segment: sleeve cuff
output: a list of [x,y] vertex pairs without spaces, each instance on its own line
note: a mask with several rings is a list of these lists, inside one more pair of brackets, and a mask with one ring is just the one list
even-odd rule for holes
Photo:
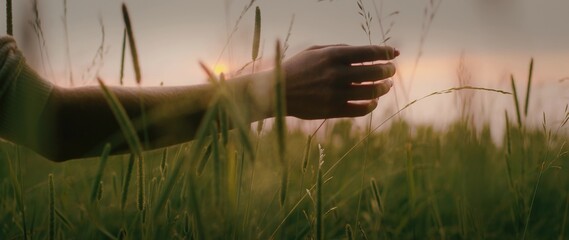
[[11,82],[2,97],[0,108],[0,129],[9,140],[18,143],[30,143],[34,144],[37,138],[39,122],[47,101],[53,88],[53,84],[39,76],[33,69],[29,67],[22,56],[13,55],[11,61],[18,61],[14,65],[13,73],[10,74]]

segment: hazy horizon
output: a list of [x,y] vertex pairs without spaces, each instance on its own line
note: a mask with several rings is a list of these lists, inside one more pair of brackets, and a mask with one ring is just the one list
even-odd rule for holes
[[[517,80],[520,97],[524,95],[530,58],[535,58],[534,89],[531,107],[532,116],[529,122],[540,122],[542,112],[554,116],[561,114],[567,101],[558,101],[567,98],[564,94],[569,82],[560,83],[559,79],[569,76],[569,31],[564,25],[569,19],[565,11],[569,6],[569,2],[561,0],[537,1],[528,0],[470,1],[442,1],[422,48],[423,52],[412,81],[412,73],[419,49],[425,7],[430,1],[406,1],[384,0],[381,11],[384,17],[395,10],[400,13],[382,20],[385,27],[394,21],[388,44],[398,48],[402,54],[397,60],[399,76],[395,78],[398,102],[396,106],[393,93],[384,97],[378,111],[394,110],[409,101],[435,91],[457,86],[457,73],[460,57],[464,56],[467,71],[471,77],[471,85],[510,90],[509,75],[513,73]],[[146,0],[142,1],[125,1],[131,15],[142,67],[143,84],[147,86],[196,84],[205,81],[204,75],[196,63],[201,60],[213,67],[239,15],[248,1],[173,0],[167,2]],[[260,6],[262,14],[262,36],[264,59],[269,63],[276,39],[285,40],[293,14],[295,19],[292,28],[287,56],[292,55],[311,45],[341,43],[356,45],[368,44],[367,37],[360,28],[362,20],[357,13],[356,1],[323,1],[311,0],[275,1],[256,1],[251,10],[245,14],[221,62],[234,71],[250,60],[254,7]],[[111,84],[118,84],[123,27],[120,7],[123,1],[109,0],[94,1],[77,0],[68,2],[69,53],[75,86],[92,85],[97,74]],[[39,11],[49,60],[44,56],[42,61],[32,23],[33,18],[32,1],[14,1],[15,36],[30,62],[44,76],[62,86],[69,86],[69,71],[63,20],[63,0],[39,0]],[[418,104],[406,113],[412,121],[443,124],[457,117],[455,95],[434,97]],[[512,97],[486,93],[476,93],[472,108],[478,117],[503,124],[503,112],[506,107],[511,111]],[[125,81],[129,86],[134,84],[132,68],[127,55],[125,70]],[[372,43],[381,44],[380,31],[374,16],[372,28]],[[102,25],[105,33],[102,62],[96,55],[102,40]],[[364,1],[368,10],[375,16],[373,1]],[[405,86],[409,99],[405,98],[401,86]],[[382,1],[376,0],[378,7]]]

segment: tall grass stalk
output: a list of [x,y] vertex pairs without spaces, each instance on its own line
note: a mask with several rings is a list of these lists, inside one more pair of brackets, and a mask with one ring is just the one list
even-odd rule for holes
[[356,1],[359,11],[358,9],[358,13],[364,20],[364,22],[360,25],[365,34],[367,35],[370,46],[372,42],[371,37],[371,28],[370,26],[373,19],[370,12],[366,10],[363,0],[358,0]]
[[256,1],[257,0],[250,0],[250,2],[246,4],[235,23],[231,32],[228,36],[226,41],[215,63],[215,65],[217,65],[221,59],[221,58],[227,49],[234,35],[237,31],[240,23],[245,14],[246,14]]
[[6,0],[6,12],[7,22],[6,20],[7,26],[7,34],[11,36],[13,35],[13,24],[12,5],[12,0]]
[[48,73],[48,68],[53,80],[55,77],[54,71],[51,64],[51,60],[44,35],[39,9],[38,0],[32,0],[32,7],[34,19],[33,18],[32,25],[37,38],[40,51],[40,55],[41,59],[42,67],[45,73]]
[[323,211],[322,195],[323,189],[322,190],[323,185],[322,176],[322,166],[324,163],[324,159],[325,155],[324,153],[324,149],[319,145],[320,158],[319,159],[317,176],[316,191],[316,240],[320,240],[324,239],[324,232],[323,215],[322,211]]
[[[264,124],[264,120],[257,121],[257,137],[258,137],[254,152],[254,154],[250,156],[251,162],[251,170],[249,188],[249,197],[247,201],[243,216],[241,228],[237,227],[235,229],[236,233],[239,231],[238,228],[244,231],[248,221],[249,213],[249,209],[252,201],[253,195],[253,186],[255,175],[255,159],[258,153],[260,142],[260,137]],[[261,9],[257,6],[255,10],[254,34],[252,42],[252,49],[251,53],[252,63],[251,73],[254,74],[256,70],[255,64],[259,57],[260,44],[261,30]],[[237,206],[238,208],[241,200],[241,189],[243,177],[243,172],[245,161],[245,150],[242,151],[241,158],[241,163],[239,169],[239,175],[237,193]],[[247,9],[245,7],[245,12]],[[237,216],[235,219],[237,220]]]
[[[63,6],[64,10],[63,21],[65,37],[66,53],[67,63],[69,70],[69,77],[70,85],[73,86],[74,84],[74,78],[72,62],[70,52],[70,43],[69,39],[68,22],[68,15],[67,0],[63,0]],[[7,0],[10,1],[12,0]]]
[[286,53],[289,47],[289,42],[292,31],[293,26],[295,21],[295,15],[293,14],[290,21],[289,26],[285,40],[283,44],[282,58],[284,59],[286,55]]
[[104,148],[100,158],[99,166],[93,184],[91,194],[91,203],[94,203],[97,198],[99,190],[100,186],[101,188],[102,186],[101,182],[105,167],[106,166],[110,151],[111,151],[111,145],[107,143]]
[[534,60],[535,59],[531,58],[529,67],[528,80],[526,92],[525,106],[524,109],[524,116],[527,116],[529,107],[529,103],[531,87],[533,75],[534,64]]
[[[26,218],[26,209],[24,203],[24,195],[25,191],[23,191],[24,186],[22,179],[21,163],[14,162],[14,167],[12,164],[12,159],[7,158],[9,174],[10,176],[13,189],[13,193],[16,199],[18,209],[22,217],[22,228],[24,239],[28,239],[28,232]],[[17,147],[17,156],[15,161],[20,161],[19,147]]]
[[103,92],[104,96],[112,111],[119,125],[129,147],[137,162],[137,207],[139,211],[144,210],[145,200],[145,192],[144,169],[143,148],[131,122],[124,108],[118,99],[107,87],[101,79],[98,79],[99,84]]
[[413,212],[412,216],[413,214],[414,216],[414,210],[416,202],[416,196],[415,177],[415,173],[414,175],[415,170],[412,153],[412,146],[409,142],[406,147],[406,169],[409,194],[410,199],[411,203],[411,208]]
[[167,172],[167,165],[168,153],[168,149],[167,147],[163,149],[162,159],[160,165],[160,171],[162,179],[166,177],[165,176]]
[[506,167],[509,185],[512,191],[515,193],[517,192],[514,186],[514,182],[512,174],[511,163],[512,150],[511,145],[512,145],[511,138],[511,134],[510,132],[511,130],[509,117],[507,111],[505,111],[506,131],[506,159],[505,157],[506,163]]
[[[383,126],[389,121],[395,117],[408,108],[423,100],[436,96],[444,94],[448,94],[452,93],[456,91],[471,90],[484,91],[503,94],[509,95],[510,93],[502,90],[485,88],[469,86],[463,86],[465,87],[451,88],[439,91],[433,92],[420,98],[414,100],[410,102],[391,115],[371,130],[371,131],[358,141],[350,148],[335,162],[334,162],[326,172],[324,172],[323,177],[328,176],[339,164],[343,162],[346,158],[354,149],[360,145],[376,131]],[[298,208],[302,201],[306,198],[307,194],[304,194],[293,206],[288,212],[286,216],[281,221],[279,225],[275,229],[272,236],[281,228],[284,223],[290,216],[296,208]],[[315,185],[313,185],[310,189],[314,189]]]
[[280,41],[277,41],[276,47],[275,66],[275,122],[276,130],[279,162],[281,163],[282,171],[282,176],[280,200],[281,206],[285,206],[288,181],[288,165],[286,159],[286,124],[285,120],[286,112],[285,89],[285,81],[284,72],[282,68],[282,60],[281,56],[282,50]]
[[254,157],[258,155],[257,154],[259,150],[261,140],[257,138],[257,141],[255,149],[255,156],[250,157],[254,160],[251,161],[251,170],[249,186],[249,198],[247,199],[247,203],[245,209],[245,213],[243,217],[243,220],[242,229],[245,230],[249,220],[250,207],[253,200],[254,192],[253,183],[254,185],[255,178],[256,160],[255,162]]
[[423,52],[426,41],[435,18],[439,10],[443,0],[430,0],[427,4],[423,12],[423,19],[421,32],[420,39],[418,43],[418,49],[417,54],[415,58],[409,83],[409,88],[408,86],[406,95],[410,95],[410,94],[415,78],[417,69],[424,52]]
[[201,176],[209,159],[210,158],[212,153],[212,149],[213,141],[217,141],[215,138],[215,136],[212,137],[212,142],[209,143],[203,152],[204,152],[202,158],[201,156],[200,161],[197,166],[196,171],[197,176]]
[[[358,14],[362,17],[364,22],[360,25],[362,29],[367,36],[369,45],[372,45],[371,34],[371,23],[373,19],[370,12],[366,9],[363,0],[357,0]],[[367,162],[369,151],[369,139],[366,139],[365,144],[364,150],[364,154],[362,166],[362,174],[360,186],[360,193],[358,199],[358,203],[356,211],[356,222],[359,221],[360,214],[361,208],[361,204],[363,193],[364,185],[366,174]],[[369,135],[372,127],[373,119],[373,111],[369,115],[368,125],[367,126],[367,131]]]
[[346,238],[349,240],[353,240],[354,238],[354,236],[352,228],[350,225],[351,224],[346,224],[345,229],[346,234]]
[[[156,218],[161,211],[169,197],[175,184],[179,177],[181,169],[185,167],[186,163],[190,160],[194,160],[198,158],[201,153],[200,149],[204,147],[207,139],[206,135],[209,134],[210,128],[217,115],[217,110],[215,106],[221,97],[218,91],[212,98],[205,114],[201,121],[200,125],[195,136],[195,140],[192,145],[192,151],[186,151],[182,154],[180,154],[173,168],[170,176],[165,183],[164,188],[157,201],[154,207],[153,218]],[[216,80],[210,70],[202,63],[200,63],[205,72],[206,72],[213,83]],[[241,126],[237,125],[237,129]]]
[[[230,123],[229,122],[229,118],[227,112],[224,108],[220,108],[219,111],[218,115],[219,128],[221,136],[221,140],[223,147],[227,148],[229,140],[229,127]],[[226,80],[225,75],[224,73],[220,73],[219,80],[222,85],[226,85]]]
[[124,76],[124,69],[126,50],[127,35],[127,31],[126,27],[123,31],[123,39],[122,44],[121,57],[120,72],[119,81],[120,85],[124,85],[124,80],[123,82]]
[[144,170],[144,160],[142,156],[137,157],[137,168],[138,166],[136,173],[137,179],[136,184],[137,182],[136,195],[136,204],[137,210],[141,212],[145,210],[146,206],[146,184]]
[[366,234],[365,230],[360,222],[358,222],[358,227],[360,231],[362,238],[362,239],[367,240],[368,240],[367,234]]
[[516,109],[516,113],[518,125],[520,128],[521,130],[522,126],[522,122],[520,106],[518,98],[517,88],[516,87],[515,80],[513,75],[510,75],[511,85],[513,93],[512,97],[514,98],[514,101]]
[[[261,12],[259,7],[257,6],[255,10],[255,22],[254,35],[252,49],[252,56],[253,64],[258,58],[259,51],[260,45],[261,24]],[[253,66],[253,70],[254,72],[254,68]]]
[[325,172],[324,176],[326,176],[338,166],[347,156],[350,153],[358,146],[364,142],[368,138],[376,131],[396,116],[397,116],[403,111],[421,101],[429,98],[435,96],[452,93],[456,91],[470,90],[483,91],[504,94],[508,95],[512,93],[510,93],[502,90],[485,88],[468,86],[463,86],[465,87],[451,88],[439,91],[433,92],[420,98],[413,100],[391,115],[374,128],[367,134],[355,144],[344,154]]
[[535,185],[530,204],[527,217],[526,218],[525,224],[522,237],[522,240],[526,238],[527,232],[529,225],[533,208],[535,200],[539,186],[544,170],[545,164],[545,160],[541,165],[539,171],[538,177]]
[[218,207],[221,206],[224,199],[222,191],[224,185],[222,169],[222,163],[220,151],[219,140],[219,132],[216,125],[211,126],[212,142],[212,152],[214,172],[214,180],[215,178],[214,187],[214,192],[217,199],[216,200]]
[[135,39],[132,27],[130,18],[126,4],[122,3],[122,13],[125,26],[130,49],[131,51],[131,58],[132,56],[134,70],[137,84],[141,84],[141,72],[138,55],[136,45]]
[[[252,49],[252,64],[251,73],[254,74],[256,69],[255,70],[255,65],[258,59],[259,55],[260,44],[261,28],[261,12],[259,7],[257,5],[255,13],[255,24],[253,40]],[[264,120],[259,120],[257,123],[257,132],[259,136],[261,132],[264,124]]]
[[308,167],[311,149],[311,142],[312,144],[313,135],[309,135],[307,138],[307,140],[305,146],[305,150],[303,155],[303,159],[301,169],[302,174],[303,172],[303,177],[306,172]]
[[55,220],[56,216],[55,211],[55,194],[54,185],[53,174],[49,174],[48,176],[49,196],[48,203],[49,209],[48,230],[48,239],[52,240],[56,239],[56,234],[55,230],[56,226]]
[[380,193],[375,179],[373,177],[370,181],[370,186],[373,192],[373,198],[378,207],[379,211],[380,214],[383,215],[385,210],[384,209],[383,202],[382,202]]
[[569,192],[567,192],[566,195],[566,202],[565,202],[563,218],[561,225],[561,231],[559,236],[559,240],[563,240],[565,236],[566,227],[565,227],[567,223],[567,219],[569,212]]
[[123,183],[121,195],[121,202],[120,207],[121,205],[121,210],[124,210],[128,196],[128,192],[130,184],[130,182],[135,163],[135,156],[134,154],[130,154],[129,156],[127,170],[126,174],[123,180]]
[[240,157],[238,157],[239,153],[235,150],[235,158],[234,156],[238,168],[238,172],[236,176],[236,181],[237,185],[235,190],[236,202],[235,207],[234,205],[233,227],[233,235],[234,239],[237,236],[240,231],[239,220],[239,216],[241,213],[241,198],[243,182],[243,178],[245,159],[245,152],[241,151]]
[[197,192],[195,188],[196,188],[195,181],[193,174],[189,174],[188,178],[190,196],[190,205],[193,211],[193,214],[195,218],[195,223],[197,224],[197,228],[195,234],[196,239],[208,239],[203,220],[202,219],[200,211],[201,208],[199,206]]

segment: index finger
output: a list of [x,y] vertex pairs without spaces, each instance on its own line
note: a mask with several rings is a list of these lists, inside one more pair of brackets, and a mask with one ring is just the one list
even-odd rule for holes
[[380,60],[391,60],[398,56],[399,56],[400,52],[394,48],[389,46],[365,45],[367,46],[339,46],[331,48],[330,47],[330,51],[335,51],[334,55],[337,60],[348,64],[368,62]]

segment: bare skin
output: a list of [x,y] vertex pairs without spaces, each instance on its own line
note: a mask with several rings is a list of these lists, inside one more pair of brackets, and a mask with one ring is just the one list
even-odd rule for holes
[[[390,63],[360,65],[378,60],[387,61],[399,56],[399,52],[390,47],[368,46],[329,45],[312,47],[283,62],[286,89],[287,115],[304,119],[317,119],[364,116],[377,107],[379,97],[387,93],[393,84],[388,78],[395,74],[395,66]],[[74,159],[98,156],[104,144],[110,141],[113,146],[113,153],[122,153],[127,151],[120,129],[99,87],[92,87],[67,88],[55,87],[49,98],[40,122],[42,131],[39,144],[19,143],[31,148],[48,159],[58,162]],[[186,142],[193,139],[215,91],[212,84],[175,87],[137,88],[111,87],[131,119],[140,119],[140,99],[142,99],[149,115],[148,130],[149,148],[154,149]],[[252,107],[244,103],[237,103],[250,108],[249,120],[254,121],[273,117],[272,99],[274,71],[269,71],[239,77],[226,81],[236,95],[250,94],[253,101]]]

